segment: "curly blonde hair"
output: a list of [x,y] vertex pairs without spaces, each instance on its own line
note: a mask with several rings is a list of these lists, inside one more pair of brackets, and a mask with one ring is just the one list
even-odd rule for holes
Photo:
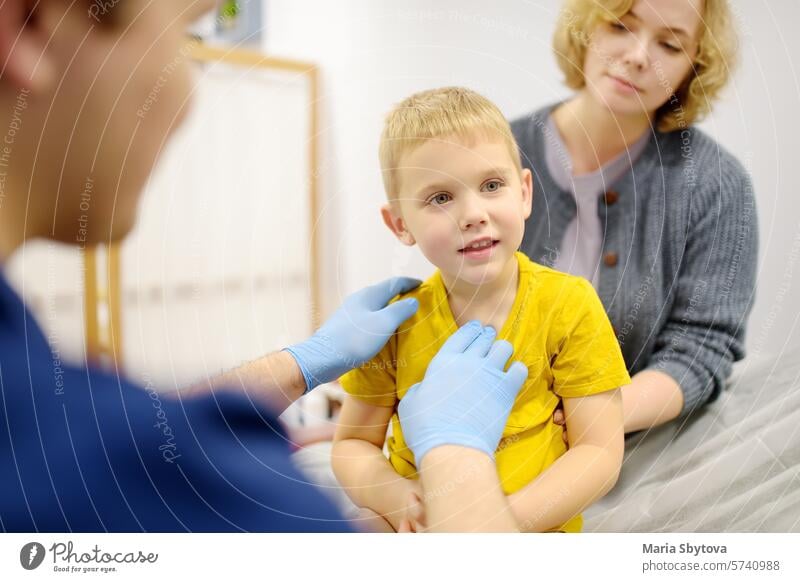
[[494,103],[474,91],[461,87],[443,87],[415,93],[396,105],[387,115],[380,141],[379,152],[380,163],[387,197],[392,200],[397,197],[399,186],[397,169],[403,156],[428,140],[454,137],[467,141],[480,138],[504,143],[519,173],[521,170],[520,154],[509,124],[505,117]]
[[[711,109],[712,104],[729,80],[738,58],[738,36],[728,0],[704,0],[703,27],[692,69],[684,81],[667,101],[655,112],[656,129],[666,132],[682,129],[702,119]],[[553,47],[558,64],[565,76],[565,82],[571,88],[577,90],[586,86],[583,68],[587,51],[590,45],[592,31],[601,23],[625,16],[632,8],[636,0],[566,0],[560,15],[553,41]]]

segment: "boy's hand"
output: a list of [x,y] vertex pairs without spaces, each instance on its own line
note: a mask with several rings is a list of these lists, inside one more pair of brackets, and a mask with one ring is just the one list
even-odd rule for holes
[[443,445],[463,446],[477,449],[492,457],[497,447],[516,396],[528,374],[527,368],[521,362],[514,362],[506,373],[504,369],[514,350],[507,341],[494,341],[496,333],[491,327],[484,328],[477,322],[470,322],[451,336],[430,363],[422,382],[412,386],[399,404],[398,411],[406,442],[414,454],[417,467],[421,466],[424,455],[433,448]]
[[318,385],[332,381],[373,357],[381,350],[398,326],[414,314],[418,307],[418,301],[411,297],[386,306],[394,296],[415,289],[422,281],[404,277],[395,277],[356,292],[345,299],[342,305],[312,337],[305,341],[286,348],[296,361],[306,382],[306,392]]
[[427,523],[424,505],[422,501],[421,493],[413,492],[410,493],[406,508],[406,512],[404,517],[401,521],[398,529],[398,533],[423,533],[427,528]]
[[394,533],[395,529],[385,517],[368,508],[360,508],[352,521],[359,530],[365,533]]

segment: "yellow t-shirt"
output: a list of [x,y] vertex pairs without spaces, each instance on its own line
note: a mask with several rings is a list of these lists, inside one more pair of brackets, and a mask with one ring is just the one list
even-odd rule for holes
[[[518,251],[519,281],[514,303],[498,338],[509,341],[515,350],[512,359],[522,361],[529,368],[529,375],[513,406],[495,456],[500,480],[507,496],[527,485],[566,451],[561,428],[553,422],[552,415],[561,397],[582,397],[614,389],[631,382],[624,361],[605,311],[596,293],[588,281],[535,264]],[[397,298],[417,297],[420,309],[402,325],[376,357],[340,378],[340,382],[349,394],[369,404],[396,408],[392,420],[392,436],[388,439],[389,460],[398,473],[406,478],[417,477],[413,453],[407,448],[396,411],[397,404],[411,386],[421,381],[431,360],[457,327],[449,305],[441,273],[437,272],[416,289]],[[583,519],[579,514],[557,529],[569,532],[580,532]]]

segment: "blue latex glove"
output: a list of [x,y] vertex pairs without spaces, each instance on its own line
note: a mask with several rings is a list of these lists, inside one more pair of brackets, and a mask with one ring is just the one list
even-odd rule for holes
[[490,327],[484,328],[474,321],[465,325],[450,337],[430,363],[422,382],[411,387],[399,405],[399,415],[405,441],[414,454],[417,467],[421,467],[422,459],[432,448],[443,445],[457,445],[478,449],[493,457],[500,440],[514,401],[528,374],[527,367],[520,362],[514,362],[506,373],[504,369],[513,352],[512,344],[503,340],[495,342],[496,332]]
[[330,382],[373,357],[381,350],[399,325],[415,313],[418,308],[418,301],[411,297],[386,306],[394,296],[415,289],[422,281],[405,277],[395,277],[365,288],[347,297],[342,305],[312,337],[301,343],[285,348],[296,360],[306,382],[306,392],[323,383]]

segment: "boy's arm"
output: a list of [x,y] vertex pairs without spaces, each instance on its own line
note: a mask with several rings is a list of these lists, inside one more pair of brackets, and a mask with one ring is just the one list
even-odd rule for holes
[[547,531],[562,525],[608,492],[617,481],[624,453],[624,425],[620,389],[584,397],[563,399],[570,444],[570,449],[529,485],[509,496],[509,503],[522,531]]
[[384,517],[397,530],[404,515],[407,503],[412,492],[422,493],[418,483],[398,475],[383,453],[383,447],[389,422],[394,412],[393,408],[370,405],[349,395],[345,400],[337,426],[332,453],[332,467],[337,478],[349,496],[357,506],[370,509]]

